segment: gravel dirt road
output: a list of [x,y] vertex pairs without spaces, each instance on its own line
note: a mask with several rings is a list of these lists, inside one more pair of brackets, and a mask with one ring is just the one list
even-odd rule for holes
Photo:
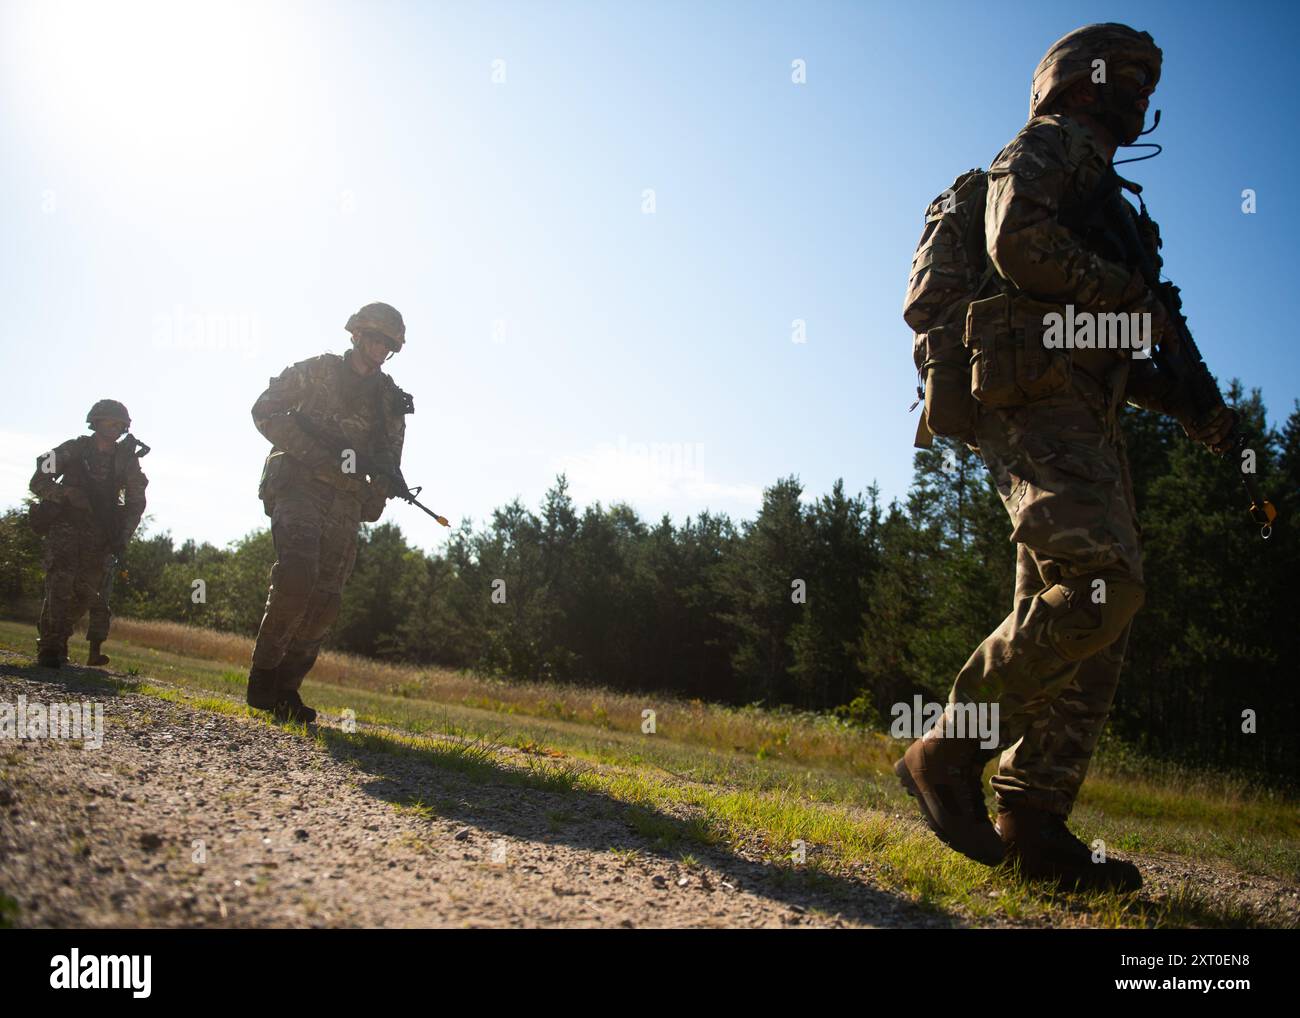
[[[409,755],[359,748],[326,721],[321,740],[255,720],[100,684],[90,689],[72,679],[96,681],[90,670],[45,671],[19,665],[13,655],[0,656],[0,703],[98,701],[104,706],[104,742],[99,750],[58,739],[0,741],[0,890],[18,903],[12,924],[27,927],[177,926],[266,927],[594,926],[599,927],[898,927],[963,925],[961,919],[924,909],[862,876],[831,879],[814,890],[761,862],[762,846],[688,846],[692,859],[660,849],[630,822],[625,804],[580,788],[549,790],[506,780],[510,760],[465,774]],[[1294,924],[1300,907],[1293,887],[1173,857],[1137,859],[1153,888],[1191,876]],[[694,818],[685,810],[665,821],[687,825]]]

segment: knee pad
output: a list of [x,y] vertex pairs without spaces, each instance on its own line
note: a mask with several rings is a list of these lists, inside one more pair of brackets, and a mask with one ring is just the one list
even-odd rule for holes
[[294,554],[286,554],[274,564],[272,576],[273,591],[281,598],[289,602],[306,604],[316,583],[319,570],[318,560],[312,557]]
[[1046,628],[1049,643],[1063,659],[1070,661],[1082,660],[1113,644],[1144,603],[1145,586],[1126,577],[1101,575],[1069,579],[1056,584],[1041,595],[1050,612]]

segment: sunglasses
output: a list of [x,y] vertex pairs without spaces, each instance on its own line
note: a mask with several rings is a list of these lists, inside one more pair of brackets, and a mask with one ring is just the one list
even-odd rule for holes
[[395,353],[398,349],[397,345],[390,339],[386,336],[379,333],[371,332],[369,333],[363,333],[360,338],[364,342],[370,342],[382,344],[390,353]]
[[1115,74],[1134,80],[1139,87],[1144,87],[1152,82],[1154,77],[1149,68],[1144,65],[1136,63],[1124,63],[1115,68]]

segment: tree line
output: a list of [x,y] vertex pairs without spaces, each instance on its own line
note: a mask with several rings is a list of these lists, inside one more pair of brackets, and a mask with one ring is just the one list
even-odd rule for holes
[[[478,527],[465,520],[438,555],[415,549],[392,523],[364,527],[354,572],[328,646],[378,658],[470,669],[514,679],[598,684],[627,691],[666,692],[720,702],[831,711],[868,726],[887,727],[891,706],[919,694],[941,701],[972,649],[1010,610],[1015,565],[1006,513],[978,456],[956,441],[937,440],[934,448],[915,452],[913,481],[906,498],[882,507],[877,487],[852,495],[837,481],[829,493],[808,499],[795,476],[771,484],[754,519],[736,522],[723,513],[648,522],[627,504],[575,506],[562,475],[534,511],[515,499]],[[1137,617],[1111,721],[1112,730],[1147,752],[1186,763],[1238,769],[1283,786],[1300,773],[1296,679],[1300,648],[1295,576],[1300,575],[1300,401],[1280,430],[1270,429],[1258,391],[1246,399],[1234,383],[1231,397],[1243,411],[1260,483],[1277,504],[1282,522],[1265,542],[1246,516],[1245,491],[1230,465],[1192,444],[1169,418],[1127,410],[1124,425],[1144,540],[1147,602]],[[269,530],[259,530],[223,549],[155,533],[132,540],[116,585],[114,611],[139,618],[167,619],[253,635],[259,624],[273,552]],[[29,614],[40,596],[39,546],[18,508],[0,520],[0,602],[10,614]]]

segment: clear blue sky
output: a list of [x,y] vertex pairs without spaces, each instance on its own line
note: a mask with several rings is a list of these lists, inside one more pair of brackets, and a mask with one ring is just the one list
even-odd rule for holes
[[[406,315],[409,343],[390,371],[415,398],[404,469],[443,514],[479,519],[517,495],[534,505],[561,469],[581,502],[627,500],[649,518],[713,509],[750,517],[766,484],[794,472],[816,496],[842,475],[853,491],[878,479],[886,498],[904,494],[911,474],[914,376],[900,305],[924,204],[964,168],[986,164],[1026,120],[1031,69],[1054,38],[1089,21],[1120,20],[1152,32],[1165,53],[1159,159],[1130,166],[1164,232],[1167,274],[1183,286],[1190,320],[1213,371],[1260,387],[1276,421],[1300,394],[1293,301],[1299,219],[1291,177],[1297,164],[1296,5],[1020,3],[521,3],[30,4],[0,5],[0,289],[7,384],[0,434],[0,505],[19,502],[37,452],[82,431],[85,411],[101,395],[125,400],[148,443],[152,527],[222,544],[266,522],[254,493],[266,447],[248,412],[269,377],[293,361],[347,345],[342,323],[362,303],[384,299]],[[426,548],[442,540],[411,507],[394,504],[387,515]],[[1258,191],[1258,213],[1241,214],[1242,189]],[[791,83],[794,59],[806,60],[806,85]],[[806,321],[806,343],[792,343],[793,320]]]

